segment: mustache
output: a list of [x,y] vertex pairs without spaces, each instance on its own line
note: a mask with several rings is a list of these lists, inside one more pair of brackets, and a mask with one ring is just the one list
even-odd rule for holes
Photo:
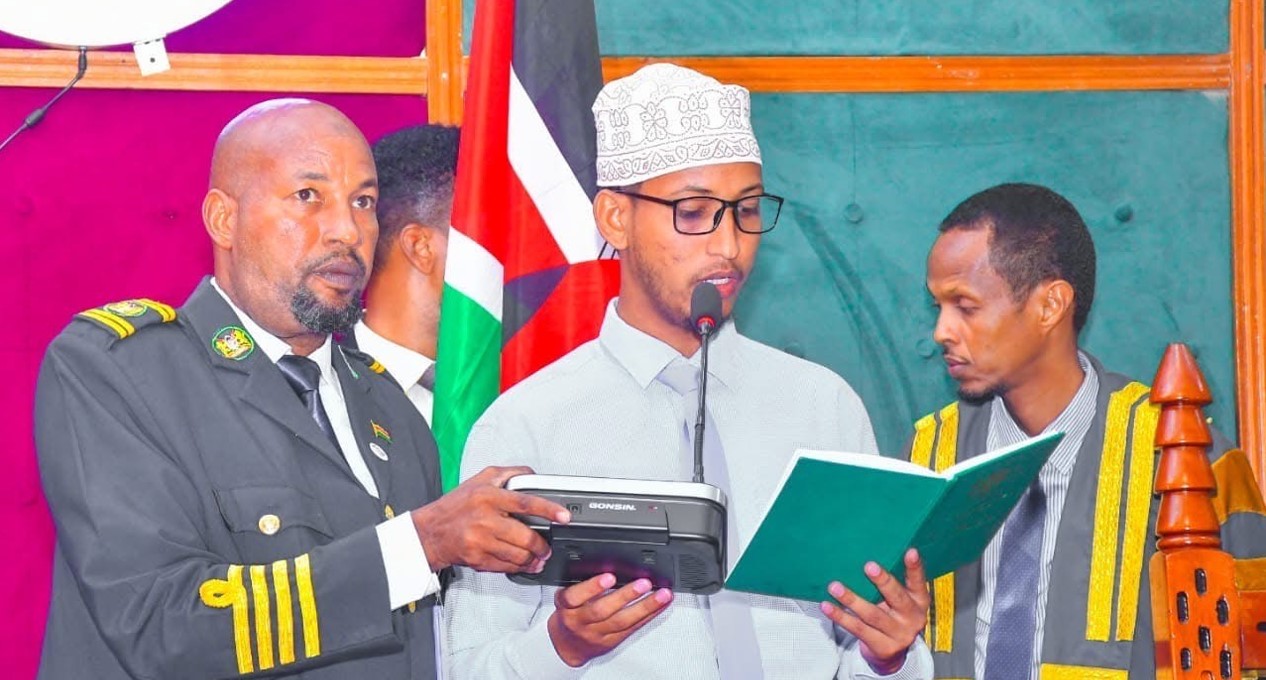
[[357,269],[357,273],[360,277],[364,277],[367,271],[367,267],[362,257],[356,251],[348,250],[344,252],[330,253],[307,265],[303,269],[303,274],[305,278],[333,263],[353,265]]

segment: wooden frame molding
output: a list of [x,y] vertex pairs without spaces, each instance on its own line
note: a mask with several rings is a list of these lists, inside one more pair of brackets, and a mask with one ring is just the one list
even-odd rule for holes
[[[1226,55],[1129,56],[910,57],[604,57],[603,74],[608,80],[629,74],[648,62],[673,61],[759,92],[854,93],[1228,89],[1232,78],[1231,59]],[[208,91],[253,91],[429,95],[431,120],[453,124],[461,121],[461,99],[468,59],[461,55],[460,13],[451,12],[427,24],[432,41],[425,57],[334,57],[171,53],[172,70],[155,76],[141,77],[132,52],[90,52],[88,73],[78,87],[88,88]],[[0,49],[0,86],[61,87],[75,71],[75,52],[50,49]],[[434,6],[459,5],[458,0],[431,0]]]
[[461,123],[466,70],[462,52],[462,12],[461,0],[427,0],[426,46],[428,83],[428,119],[434,123],[457,125]]
[[608,80],[627,75],[648,62],[669,61],[704,72],[724,82],[738,83],[756,92],[852,93],[963,92],[1225,89],[1229,86],[1231,71],[1228,54],[1202,55],[1108,56],[1031,56],[997,57],[986,56],[870,57],[853,56],[793,57],[619,57],[603,59],[604,77]]
[[[313,93],[397,94],[425,95],[427,91],[427,66],[425,58],[295,56],[170,53],[171,70],[151,76],[141,76],[133,52],[109,51],[91,51],[86,76],[76,88],[200,91],[247,91]],[[77,53],[69,50],[43,49],[0,49],[0,87],[63,87],[76,72]]]
[[1266,488],[1266,388],[1266,227],[1266,212],[1263,195],[1266,191],[1263,128],[1265,86],[1262,69],[1266,62],[1262,47],[1266,18],[1266,8],[1260,0],[1233,0],[1230,8],[1232,77],[1229,100],[1230,118],[1229,137],[1232,201],[1232,258],[1239,443],[1247,453],[1257,474],[1259,488]]

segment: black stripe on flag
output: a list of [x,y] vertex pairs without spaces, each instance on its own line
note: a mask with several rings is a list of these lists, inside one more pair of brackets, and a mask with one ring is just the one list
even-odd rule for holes
[[596,131],[591,106],[603,84],[597,36],[595,11],[593,0],[517,0],[513,60],[514,70],[580,185],[592,201],[596,191]]

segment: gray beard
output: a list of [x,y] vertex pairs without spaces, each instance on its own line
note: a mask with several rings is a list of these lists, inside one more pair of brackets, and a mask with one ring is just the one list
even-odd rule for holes
[[291,297],[290,310],[302,326],[315,333],[328,334],[349,329],[361,318],[362,311],[360,301],[361,291],[357,291],[348,304],[341,307],[332,307],[325,304],[305,286],[301,285]]

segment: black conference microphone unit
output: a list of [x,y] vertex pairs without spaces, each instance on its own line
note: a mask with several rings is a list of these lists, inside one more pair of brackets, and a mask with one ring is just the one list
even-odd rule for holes
[[705,424],[707,354],[709,342],[722,317],[720,293],[714,285],[704,281],[692,291],[690,322],[701,339],[698,413],[694,428],[694,482],[655,481],[556,475],[524,475],[511,478],[505,488],[545,498],[566,507],[573,519],[566,526],[535,517],[517,517],[550,542],[552,553],[540,574],[509,574],[510,580],[527,585],[568,586],[607,572],[616,576],[616,587],[645,577],[657,588],[668,588],[678,593],[711,595],[721,589],[726,573],[726,497],[720,489],[703,482],[702,448]]

